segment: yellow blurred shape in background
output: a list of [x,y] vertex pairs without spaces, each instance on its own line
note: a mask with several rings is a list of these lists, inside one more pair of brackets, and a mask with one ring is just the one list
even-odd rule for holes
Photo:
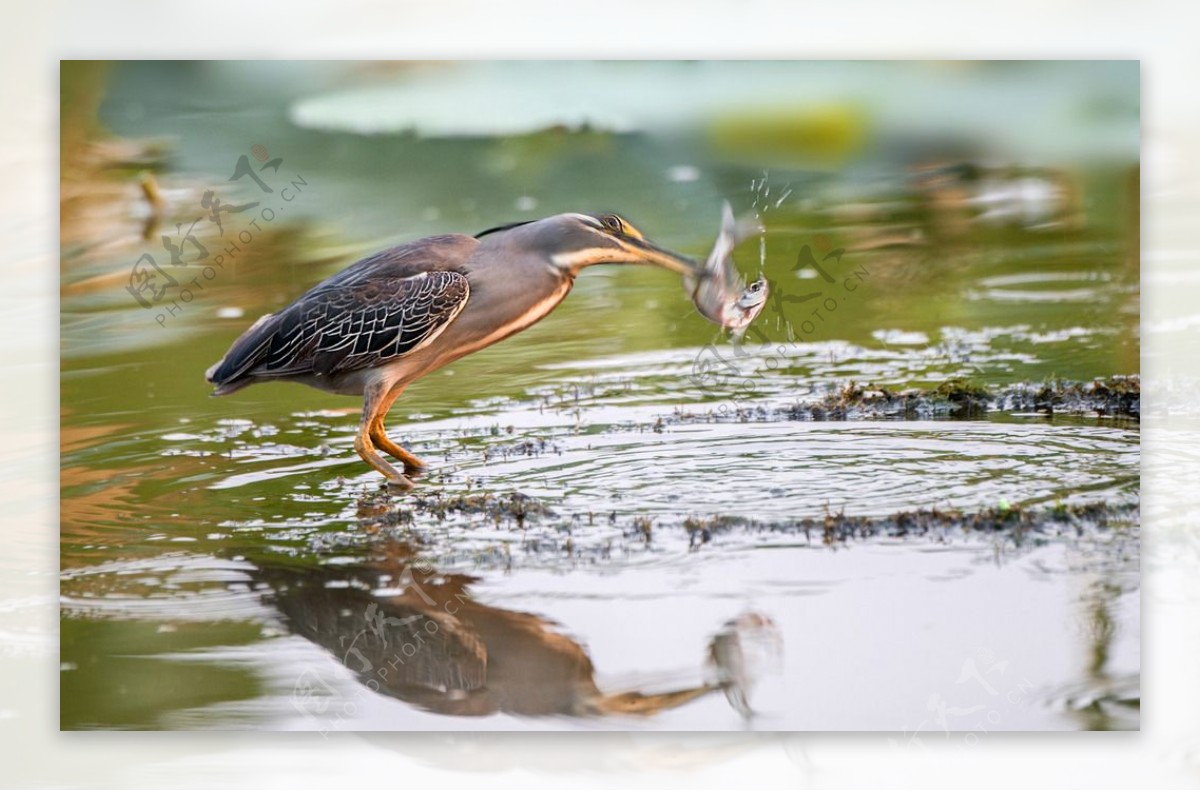
[[736,160],[746,159],[765,164],[833,168],[839,167],[859,153],[864,147],[868,134],[866,116],[856,108],[846,105],[828,105],[802,108],[758,107],[714,118],[708,129],[708,139],[718,155]]

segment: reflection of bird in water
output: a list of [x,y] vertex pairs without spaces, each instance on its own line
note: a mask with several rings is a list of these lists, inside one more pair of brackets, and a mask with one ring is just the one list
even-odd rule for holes
[[[626,692],[609,694],[597,688],[594,667],[584,648],[537,615],[489,606],[472,599],[466,587],[474,578],[418,569],[403,561],[393,566],[390,577],[377,567],[356,572],[278,568],[260,570],[259,577],[273,588],[272,602],[286,617],[290,630],[333,653],[367,688],[438,713],[460,716],[480,716],[500,712],[522,716],[630,714],[646,715],[673,708],[722,689],[741,715],[750,716],[746,695],[753,666],[745,661],[738,645],[738,629],[744,626],[763,633],[774,629],[769,619],[756,615],[743,615],[740,624],[731,621],[713,641],[710,652],[717,678],[663,693]],[[379,596],[381,587],[394,592]]]
[[[423,462],[387,437],[383,420],[394,402],[411,382],[470,353],[493,344],[541,320],[566,297],[583,267],[604,263],[656,265],[683,275],[692,271],[694,262],[649,243],[638,230],[617,215],[560,214],[549,218],[492,229],[476,236],[452,235],[428,237],[369,256],[316,286],[290,305],[255,322],[205,374],[216,387],[214,395],[227,394],[261,381],[295,381],[334,393],[363,396],[364,404],[355,447],[361,458],[400,489],[412,487],[411,478],[424,468]],[[380,450],[403,464],[403,474],[381,457]]]

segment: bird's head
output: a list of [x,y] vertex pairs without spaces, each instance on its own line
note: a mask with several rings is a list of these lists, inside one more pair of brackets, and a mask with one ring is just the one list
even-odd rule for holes
[[595,215],[576,213],[564,213],[529,223],[498,229],[497,233],[510,233],[519,238],[522,246],[542,254],[558,269],[573,276],[585,267],[603,263],[626,264],[645,264],[659,266],[680,274],[687,274],[695,271],[697,264],[688,258],[657,246],[646,239],[642,233],[622,217],[610,213]]

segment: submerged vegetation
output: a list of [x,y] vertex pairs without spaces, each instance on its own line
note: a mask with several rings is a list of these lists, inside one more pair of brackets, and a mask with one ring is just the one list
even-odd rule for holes
[[[461,556],[447,527],[462,529],[490,525],[496,530],[498,552],[473,552],[470,557],[475,566],[501,562],[506,568],[514,565],[508,539],[516,537],[521,552],[544,561],[557,556],[565,561],[608,559],[651,546],[656,541],[694,551],[722,536],[796,535],[809,544],[829,546],[873,538],[941,540],[998,534],[1017,545],[1029,537],[1077,536],[1087,532],[1134,528],[1140,523],[1139,503],[1126,501],[1040,504],[1011,504],[1006,501],[983,509],[921,508],[877,516],[853,515],[825,508],[823,514],[782,519],[726,514],[706,516],[683,514],[672,516],[611,512],[598,520],[595,514],[558,510],[522,493],[390,495],[383,491],[362,496],[357,511],[362,533],[415,539],[442,562]],[[601,541],[592,530],[598,523],[610,529]]]
[[699,412],[684,408],[677,409],[669,420],[682,423],[718,419],[725,415],[732,419],[744,421],[797,420],[857,420],[886,419],[981,418],[992,413],[1035,413],[1047,416],[1060,415],[1140,420],[1140,376],[1133,375],[1098,378],[1090,382],[1071,382],[1057,379],[1036,384],[1026,383],[992,387],[967,379],[951,379],[931,388],[910,388],[895,390],[872,384],[861,385],[853,381],[830,389],[825,395],[780,408],[740,405],[727,412]]

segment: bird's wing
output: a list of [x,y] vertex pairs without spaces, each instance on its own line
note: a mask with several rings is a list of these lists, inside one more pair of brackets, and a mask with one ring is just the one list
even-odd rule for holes
[[456,271],[436,270],[403,277],[374,277],[364,279],[350,287],[326,289],[313,293],[281,315],[263,356],[253,372],[262,375],[284,375],[309,372],[330,375],[366,369],[412,352],[435,339],[466,305],[470,292],[468,278]]
[[470,294],[469,282],[453,265],[469,257],[477,242],[469,237],[448,236],[431,238],[387,250],[359,262],[316,286],[283,310],[261,318],[233,344],[226,356],[206,373],[209,381],[218,385],[217,394],[232,392],[258,376],[275,377],[313,373],[329,376],[369,368],[394,358],[409,354],[435,339],[465,306]]

